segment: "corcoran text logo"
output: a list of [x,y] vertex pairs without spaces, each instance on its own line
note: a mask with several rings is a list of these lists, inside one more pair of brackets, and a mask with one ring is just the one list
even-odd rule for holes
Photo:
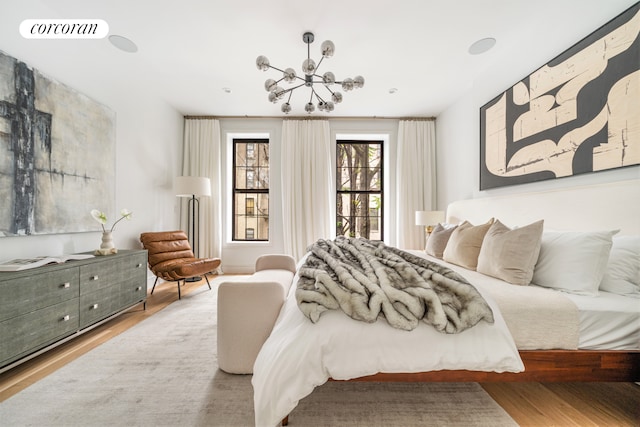
[[20,33],[24,38],[33,39],[98,39],[106,37],[109,31],[108,25],[106,21],[98,19],[26,19],[20,25]]

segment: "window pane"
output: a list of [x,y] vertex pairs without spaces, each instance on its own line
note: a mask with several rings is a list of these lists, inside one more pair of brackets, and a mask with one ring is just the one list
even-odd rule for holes
[[255,214],[255,199],[251,198],[246,198],[245,201],[245,215],[248,216],[254,216]]
[[337,187],[338,191],[352,191],[381,190],[381,185],[380,172],[382,167],[381,144],[379,143],[371,144],[361,143],[338,144],[337,161]]
[[247,143],[235,143],[234,146],[235,152],[235,156],[234,161],[236,167],[243,167],[247,165]]
[[268,189],[269,187],[269,168],[267,164],[267,167],[259,167],[256,172],[257,172],[257,176],[258,188]]
[[362,237],[373,240],[382,240],[382,231],[380,227],[382,210],[380,205],[381,197],[381,193],[353,193],[345,194],[343,193],[338,195],[337,212],[337,225],[336,234],[351,237]]
[[269,195],[265,193],[239,193],[235,194],[234,240],[268,240],[269,236]]

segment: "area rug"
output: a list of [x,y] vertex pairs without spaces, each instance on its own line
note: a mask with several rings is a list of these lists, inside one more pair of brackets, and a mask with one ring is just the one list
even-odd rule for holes
[[[4,426],[83,426],[211,426],[238,427],[254,425],[253,394],[250,376],[230,375],[218,370],[216,355],[216,307],[217,285],[223,280],[237,280],[241,278],[223,276],[212,281],[213,291],[204,286],[184,296],[161,311],[63,367],[0,404],[0,424]],[[330,382],[319,387],[299,404],[290,417],[290,426],[363,426],[517,426],[515,422],[477,383],[354,383]]]

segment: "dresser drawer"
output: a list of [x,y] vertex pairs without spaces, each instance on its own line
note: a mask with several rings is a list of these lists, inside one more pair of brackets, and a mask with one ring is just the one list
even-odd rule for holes
[[147,295],[146,278],[146,273],[143,280],[138,279],[136,282],[131,282],[127,281],[120,284],[120,306],[124,308],[128,307],[136,303],[141,302],[146,300]]
[[141,280],[143,277],[146,282],[146,261],[147,263],[146,251],[126,256],[105,256],[104,260],[86,265],[80,266],[80,294],[91,293],[100,289],[125,281],[134,281]]
[[147,251],[142,251],[129,256],[126,264],[126,268],[130,268],[137,272],[139,271],[143,271],[146,278],[147,258]]
[[135,287],[142,285],[146,288],[147,274],[147,253],[143,252],[129,257],[123,265],[123,272],[126,272],[125,276],[122,281],[134,285],[135,283]]
[[98,290],[89,294],[84,294],[80,296],[80,329],[84,328],[105,318],[119,311],[121,307],[120,302],[120,285],[113,285],[108,287]]
[[79,297],[79,267],[72,267],[46,273],[30,275],[0,282],[0,321],[2,321],[68,300]]
[[0,366],[4,365],[29,354],[77,331],[78,327],[78,297],[67,301],[0,322],[0,335],[2,339],[0,343]]

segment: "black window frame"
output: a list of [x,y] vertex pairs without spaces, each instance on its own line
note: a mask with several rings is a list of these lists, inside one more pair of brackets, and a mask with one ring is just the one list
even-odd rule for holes
[[[378,209],[380,214],[379,218],[375,217],[379,229],[380,239],[371,239],[377,241],[384,241],[384,181],[385,177],[384,160],[384,141],[376,139],[370,140],[361,140],[339,139],[336,142],[336,215],[335,219],[336,233],[338,236],[338,226],[340,219],[338,209],[339,203],[338,201],[342,194],[367,194],[380,196],[380,204]],[[340,177],[340,171],[338,168],[338,158],[340,154],[340,145],[379,145],[380,160],[379,179],[379,189],[371,190],[369,185],[369,190],[342,190],[339,185]],[[368,214],[371,209],[367,207],[367,217],[371,222],[371,218]],[[375,231],[370,226],[368,231]]]
[[[243,189],[237,188],[237,170],[238,166],[236,162],[237,154],[236,147],[240,144],[266,144],[270,147],[268,138],[234,138],[232,142],[232,199],[231,203],[232,207],[232,221],[231,240],[235,242],[268,242],[270,234],[270,227],[266,228],[268,237],[265,239],[252,238],[254,239],[240,239],[236,237],[236,231],[237,216],[242,215],[247,216],[245,206],[245,212],[239,215],[236,209],[236,196],[239,194],[267,194],[270,213],[270,188],[246,188]],[[264,217],[266,215],[257,215],[258,200],[254,199],[254,216],[260,216]],[[256,230],[252,227],[245,227],[245,230],[252,229],[255,236]],[[266,214],[267,222],[269,222],[270,214]],[[270,176],[270,159],[268,165]],[[254,173],[253,182],[257,178]],[[255,159],[255,145],[253,151]],[[269,186],[270,187],[270,179]]]

